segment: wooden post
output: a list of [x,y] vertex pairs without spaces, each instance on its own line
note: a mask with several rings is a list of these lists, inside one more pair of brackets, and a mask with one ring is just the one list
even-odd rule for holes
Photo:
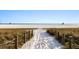
[[25,32],[24,35],[24,43],[30,39],[32,37],[33,33],[32,34],[33,30],[28,30],[28,32]]
[[29,31],[29,40],[31,37],[31,28]]
[[27,36],[26,39],[29,40],[30,36],[30,31],[29,29],[26,35]]
[[33,28],[31,31],[31,35],[33,36]]
[[29,40],[30,36],[30,30],[29,30],[25,32],[24,35],[24,43]]
[[29,40],[32,36],[32,30],[30,29],[29,33],[30,31],[29,36],[30,34]]
[[57,34],[58,38],[59,36],[59,31]]
[[18,49],[18,33],[15,39],[15,49]]
[[65,45],[65,36],[66,35],[62,34],[62,44]]
[[29,40],[31,36],[31,30],[29,30]]
[[30,37],[29,40],[33,35],[33,31],[34,30],[30,29]]
[[71,48],[71,38],[69,41],[69,48]]
[[24,34],[24,44],[26,41],[26,31]]
[[24,34],[24,44],[26,41],[26,31]]

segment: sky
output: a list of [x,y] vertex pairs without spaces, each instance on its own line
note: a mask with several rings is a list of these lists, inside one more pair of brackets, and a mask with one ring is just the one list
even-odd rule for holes
[[79,10],[0,10],[0,23],[79,23]]

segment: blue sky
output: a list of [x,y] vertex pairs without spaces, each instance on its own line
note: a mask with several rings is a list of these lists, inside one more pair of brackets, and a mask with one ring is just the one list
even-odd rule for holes
[[62,22],[67,23],[79,23],[79,10],[0,10],[0,23],[11,23],[9,22],[14,23],[64,23]]

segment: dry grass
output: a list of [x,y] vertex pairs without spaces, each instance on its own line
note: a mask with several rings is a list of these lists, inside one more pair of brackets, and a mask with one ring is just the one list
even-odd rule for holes
[[[30,30],[34,30],[29,28],[27,29],[19,28],[17,29],[0,29],[0,48],[11,49],[15,49],[15,42],[13,41],[12,43],[4,44],[3,43],[13,40],[13,38],[15,38],[18,34],[18,48],[22,48],[20,47],[24,44],[25,40],[24,42],[25,37],[24,34],[26,32],[27,33],[26,37],[26,41],[28,41],[33,35],[32,36],[33,32],[31,31],[31,33],[30,31],[31,35],[30,37],[29,30]],[[61,36],[63,36],[64,33],[64,35],[72,33],[70,34],[74,35],[72,36],[79,37],[79,28],[50,28],[46,29],[51,33],[54,33],[57,38],[58,33],[59,31],[59,36],[63,37]],[[64,46],[66,47],[64,48],[69,48],[69,44],[71,44],[67,41],[66,41]],[[75,45],[78,49],[79,47],[79,45],[75,43]],[[77,41],[75,42],[79,42],[79,40]],[[72,43],[72,45],[73,45],[73,44]]]
[[[58,40],[59,40],[59,42],[62,42],[62,39],[65,39],[64,46],[65,46],[65,48],[79,48],[79,28],[54,28],[54,29],[48,29],[49,33],[54,33],[55,34],[55,36],[59,38]],[[66,36],[72,36],[72,38],[71,39],[66,37]],[[70,43],[70,40],[74,40],[73,42]],[[63,34],[64,34],[65,38],[63,38]],[[71,47],[69,47],[71,45]],[[59,36],[59,37],[58,36]]]
[[[18,45],[17,48],[21,48],[21,46],[25,43],[25,39],[27,42],[30,38],[31,36],[32,38],[32,32],[29,33],[30,29],[0,29],[0,48],[7,49],[5,48],[10,49],[8,48],[13,49],[15,48],[15,41],[17,38],[18,36],[18,42],[17,40]],[[6,42],[10,42],[8,41],[12,41],[12,42],[5,44]],[[26,36],[25,38],[25,34],[26,32]],[[11,40],[16,39],[13,41]]]

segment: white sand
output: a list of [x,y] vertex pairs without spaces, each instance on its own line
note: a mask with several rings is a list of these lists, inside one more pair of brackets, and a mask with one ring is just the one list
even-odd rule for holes
[[0,28],[79,28],[79,24],[63,24],[65,25],[61,24],[0,24]]

